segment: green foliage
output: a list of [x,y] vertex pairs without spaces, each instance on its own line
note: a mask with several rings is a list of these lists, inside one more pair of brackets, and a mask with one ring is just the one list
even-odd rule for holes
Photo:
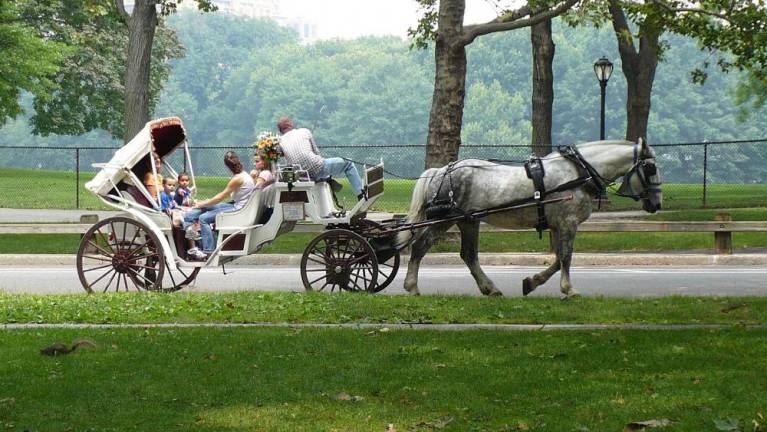
[[0,125],[22,113],[22,107],[19,102],[21,92],[26,91],[41,99],[49,98],[51,93],[58,85],[50,76],[59,70],[67,52],[64,44],[44,39],[35,28],[34,24],[24,20],[24,7],[26,2],[6,2],[0,3],[0,64]]
[[[35,114],[30,120],[35,134],[47,135],[52,134],[79,135],[95,129],[107,130],[112,137],[123,136],[124,84],[128,36],[127,27],[121,18],[113,2],[105,2],[96,11],[78,7],[77,3],[58,1],[52,3],[53,7],[46,11],[40,31],[49,37],[74,48],[54,78],[61,87],[48,98],[36,98],[34,104]],[[150,77],[150,106],[156,105],[162,86],[170,71],[168,60],[181,57],[183,51],[172,30],[168,29],[161,21],[156,33],[152,50],[152,67]]]

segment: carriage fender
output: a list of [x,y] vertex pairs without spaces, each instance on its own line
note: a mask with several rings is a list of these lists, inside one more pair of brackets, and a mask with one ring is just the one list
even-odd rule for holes
[[[163,234],[162,230],[158,228],[156,223],[148,216],[141,211],[133,208],[127,208],[123,210],[132,217],[145,225],[147,229],[154,233],[158,238],[162,249],[166,265],[170,268],[174,268],[176,267],[174,250],[171,248],[166,236]],[[174,258],[169,260],[172,256]]]

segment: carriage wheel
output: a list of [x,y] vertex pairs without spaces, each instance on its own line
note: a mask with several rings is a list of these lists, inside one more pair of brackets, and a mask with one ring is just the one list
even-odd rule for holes
[[385,261],[378,261],[378,273],[377,280],[378,282],[373,290],[374,293],[380,292],[388,286],[396,277],[400,264],[400,252],[396,251],[392,256]]
[[365,238],[351,231],[340,229],[333,229],[323,233],[311,241],[305,250],[300,263],[301,277],[306,291],[322,291],[329,289],[332,293],[335,289],[357,292],[374,292],[379,271],[376,257],[374,251]]
[[90,228],[83,236],[77,255],[77,270],[80,281],[87,292],[159,290],[162,284],[165,268],[163,253],[156,235],[141,223],[127,217],[115,217],[100,221]]

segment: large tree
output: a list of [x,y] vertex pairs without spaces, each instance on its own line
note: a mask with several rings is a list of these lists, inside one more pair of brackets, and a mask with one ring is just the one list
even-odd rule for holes
[[[667,31],[698,39],[702,48],[718,57],[717,64],[724,72],[732,69],[749,70],[762,77],[767,66],[767,13],[763,2],[754,2],[750,0],[696,0],[683,2],[674,0],[656,0],[649,2],[630,0],[608,0],[608,13],[617,38],[622,70],[627,81],[627,116],[626,139],[635,140],[640,137],[646,137],[655,72],[665,46],[660,37]],[[705,81],[708,62],[693,70],[693,79],[700,82]],[[638,31],[634,32],[630,22],[634,22]]]
[[[159,17],[174,13],[180,0],[135,0],[132,12],[128,13],[122,0],[115,0],[116,5],[128,28],[127,60],[124,81],[125,85],[124,98],[124,124],[125,128],[124,141],[127,142],[140,131],[149,119],[150,107],[150,83],[151,55],[156,29],[159,23]],[[200,10],[206,11],[216,10],[211,0],[194,0]]]
[[533,66],[532,77],[532,138],[531,142],[533,153],[539,156],[545,155],[551,152],[552,136],[552,121],[554,96],[553,87],[553,61],[555,53],[555,45],[553,41],[551,19],[531,26],[531,41]]
[[568,0],[554,1],[544,6],[544,2],[536,2],[535,10],[528,4],[514,10],[506,11],[496,18],[485,23],[464,26],[465,0],[418,0],[425,10],[417,28],[409,32],[415,37],[415,45],[424,47],[429,39],[435,40],[435,78],[427,141],[427,148],[425,164],[426,168],[440,166],[457,159],[461,141],[461,130],[464,102],[467,66],[466,59],[466,47],[479,36],[531,26],[552,19],[568,10],[580,0]]

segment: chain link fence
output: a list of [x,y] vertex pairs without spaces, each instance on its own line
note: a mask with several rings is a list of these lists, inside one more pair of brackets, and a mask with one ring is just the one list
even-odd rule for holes
[[[664,209],[684,209],[767,206],[767,139],[759,140],[695,143],[654,144],[657,160],[663,178]],[[98,170],[91,165],[108,161],[116,149],[112,147],[46,147],[0,146],[0,208],[103,209],[105,205],[84,189],[84,183],[92,178]],[[407,211],[414,181],[423,171],[425,145],[406,145],[346,146],[321,146],[324,157],[336,156],[371,165],[383,160],[386,166],[386,195],[377,203],[376,210],[399,212]],[[223,188],[230,175],[223,163],[223,154],[229,150],[237,151],[243,161],[251,161],[252,149],[248,146],[191,146],[192,164],[201,196],[211,196]],[[464,145],[459,152],[461,158],[497,159],[522,163],[531,155],[530,145]],[[601,210],[640,209],[640,205],[630,200],[610,195],[610,202]],[[177,150],[167,161],[179,172],[186,169],[182,152]],[[345,197],[351,205],[355,201],[349,192]]]

